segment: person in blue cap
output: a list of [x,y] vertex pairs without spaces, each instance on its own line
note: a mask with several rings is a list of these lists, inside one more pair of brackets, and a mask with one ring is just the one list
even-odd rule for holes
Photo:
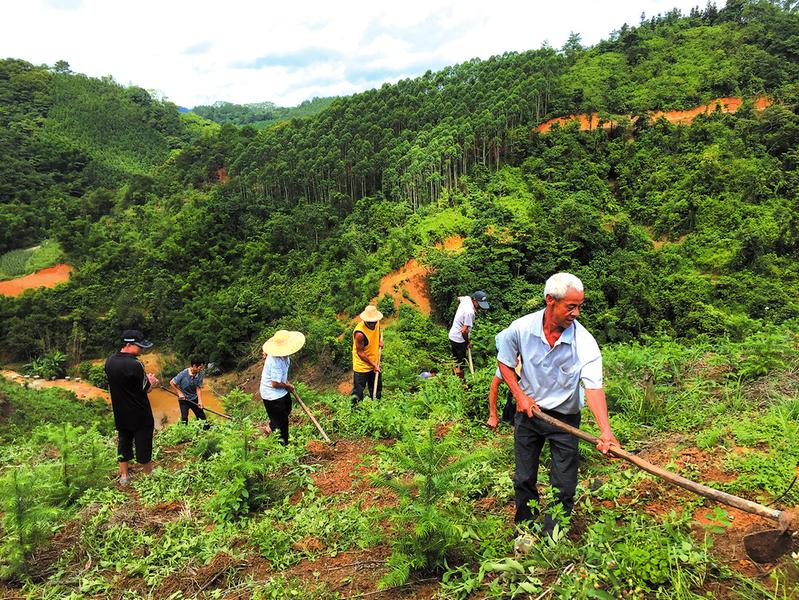
[[463,380],[465,376],[463,368],[471,342],[469,336],[474,323],[476,308],[489,309],[488,295],[483,291],[476,291],[470,296],[458,297],[458,307],[451,327],[448,336],[455,361],[454,373]]
[[125,330],[122,335],[123,347],[106,359],[105,372],[108,380],[116,431],[118,435],[119,484],[125,486],[129,481],[128,462],[133,459],[134,449],[137,462],[142,465],[144,473],[149,474],[152,470],[152,444],[154,428],[154,419],[148,396],[149,390],[158,385],[159,381],[153,373],[145,373],[144,367],[138,359],[143,350],[152,348],[153,343],[145,339],[144,334],[138,330]]

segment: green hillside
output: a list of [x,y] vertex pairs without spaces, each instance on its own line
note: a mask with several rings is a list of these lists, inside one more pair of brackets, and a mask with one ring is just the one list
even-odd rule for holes
[[[730,0],[725,7],[667,13],[615,31],[595,46],[583,47],[574,35],[567,44],[473,60],[348,97],[321,99],[256,129],[277,107],[219,105],[184,115],[141,89],[7,58],[0,67],[0,255],[54,239],[76,271],[68,285],[0,298],[0,361],[19,364],[64,353],[70,369],[113,350],[120,330],[134,326],[180,361],[199,353],[228,371],[229,381],[257,380],[261,345],[277,328],[301,329],[308,340],[295,366],[310,385],[301,389],[334,434],[345,439],[344,452],[325,454],[301,413],[292,416],[298,440],[285,450],[260,432],[264,408],[228,385],[225,409],[240,418],[206,436],[199,428],[167,428],[156,440],[166,468],[135,484],[135,497],[109,487],[102,461],[69,492],[58,477],[36,475],[59,464],[50,448],[99,447],[110,439],[98,431],[39,432],[20,450],[0,454],[1,485],[48,499],[28,547],[19,539],[29,521],[9,522],[10,504],[4,505],[3,542],[14,551],[2,566],[13,594],[108,596],[129,582],[132,597],[287,597],[347,597],[375,592],[378,579],[404,597],[472,597],[793,598],[796,560],[789,555],[766,576],[740,564],[718,527],[738,542],[746,530],[720,512],[712,524],[699,518],[700,500],[654,488],[654,482],[622,466],[587,460],[577,524],[561,543],[511,563],[512,443],[485,430],[486,394],[495,366],[494,335],[518,317],[543,305],[543,282],[554,272],[568,270],[583,279],[587,301],[579,318],[602,346],[614,431],[626,448],[642,447],[662,464],[763,503],[773,502],[790,483],[799,454],[796,428],[799,303],[799,14],[791,2]],[[387,314],[384,401],[352,412],[347,397],[329,391],[350,375],[351,320],[379,293],[381,279],[413,258],[426,267],[431,312],[382,296],[378,306]],[[450,370],[447,330],[458,295],[487,290],[493,308],[479,316],[472,340],[477,377],[468,390],[448,375],[422,387],[417,374],[434,365]],[[711,111],[684,125],[649,119],[649,112],[688,109],[724,96],[744,99],[738,112]],[[536,131],[547,119],[585,112],[617,125],[581,131],[577,123]],[[76,521],[55,542],[59,557],[37,564],[54,526]],[[325,467],[361,470],[340,490]],[[378,561],[371,581],[341,564]],[[37,394],[8,387],[0,396],[21,404]],[[141,516],[158,506],[138,531],[123,516],[127,510]],[[410,534],[414,518],[423,519],[433,538]],[[459,252],[436,247],[454,235],[464,238]],[[458,465],[437,479],[431,463]],[[408,482],[429,484],[422,501]],[[320,580],[311,573],[338,573],[343,580]],[[11,475],[15,464],[27,465],[19,481]],[[779,505],[799,502],[795,488]],[[69,575],[86,563],[85,578]],[[198,578],[180,579],[187,568]]]
[[260,129],[282,121],[316,115],[326,109],[336,98],[315,98],[304,101],[295,107],[280,107],[271,102],[254,103],[240,105],[227,102],[217,102],[211,105],[202,105],[192,108],[192,112],[206,119],[219,124],[232,124],[242,126],[248,125]]

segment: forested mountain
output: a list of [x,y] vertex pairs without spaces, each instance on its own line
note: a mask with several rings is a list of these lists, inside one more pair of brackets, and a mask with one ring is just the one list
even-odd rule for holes
[[[152,97],[145,90],[72,73],[64,60],[49,68],[10,58],[0,61],[0,275],[5,264],[65,255],[74,269],[68,284],[0,299],[0,596],[12,598],[363,598],[711,598],[799,598],[797,553],[760,565],[743,558],[742,537],[767,525],[793,528],[799,437],[799,18],[795,1],[729,0],[726,7],[668,13],[619,30],[589,49],[574,34],[566,44],[472,61],[355,95],[309,103],[318,114],[241,124],[276,107],[211,106],[216,123]],[[579,320],[599,339],[610,424],[622,447],[693,480],[761,504],[755,516],[667,486],[620,460],[609,461],[582,444],[575,510],[547,537],[538,523],[514,527],[514,441],[507,424],[486,428],[487,392],[496,368],[494,335],[514,319],[541,306],[543,282],[559,269],[576,273],[587,286]],[[155,436],[152,474],[132,463],[129,480],[111,480],[117,456],[110,407],[48,387],[63,372],[106,386],[102,361],[126,328],[141,328],[156,345],[148,366],[166,382],[197,354],[229,371],[207,381],[222,405],[207,420],[162,427]],[[294,409],[288,446],[271,433],[257,387],[262,343],[279,328],[298,329],[307,335],[289,378],[338,445],[324,445],[305,413]],[[352,319],[374,298],[384,313],[383,398],[354,405],[335,383],[349,383]],[[487,290],[492,309],[479,312],[472,335],[475,369],[464,381],[452,375],[446,331],[458,295]],[[674,124],[660,112],[694,108],[695,118]],[[792,550],[784,531],[774,530],[772,550]],[[542,502],[552,505],[553,492],[541,469]],[[543,133],[542,123],[588,112],[591,119],[563,120]],[[430,289],[397,286],[410,273]],[[5,367],[41,376],[41,380],[15,378]],[[75,391],[103,392],[83,382],[70,381]],[[430,380],[418,375],[433,365],[441,372]],[[582,429],[598,432],[586,410]]]
[[280,121],[315,115],[329,106],[335,98],[328,97],[324,98],[314,97],[313,99],[304,101],[295,107],[280,107],[271,102],[266,102],[240,105],[228,102],[217,102],[211,105],[201,105],[193,108],[192,112],[204,118],[219,124],[249,125],[259,129]]
[[71,73],[65,63],[56,68],[36,67],[19,60],[0,60],[0,154],[3,160],[0,169],[0,252],[38,242],[47,234],[64,209],[82,203],[89,213],[106,214],[113,205],[110,201],[104,204],[97,195],[104,189],[118,189],[163,164],[173,150],[189,143],[190,137],[173,104],[153,100],[145,90],[137,87],[122,88],[109,78],[99,80]]
[[[542,281],[556,269],[574,270],[587,284],[590,307],[583,317],[602,342],[636,339],[644,335],[741,337],[763,325],[799,317],[797,177],[799,15],[775,2],[735,0],[718,10],[711,6],[684,16],[676,11],[619,30],[592,48],[582,48],[576,36],[561,50],[548,47],[473,61],[331,102],[320,114],[262,129],[210,124],[135,89],[7,59],[0,66],[3,171],[0,210],[3,249],[28,245],[46,234],[57,237],[79,270],[67,287],[0,301],[0,331],[4,352],[23,359],[80,338],[85,353],[101,352],[123,326],[138,325],[183,355],[197,350],[229,366],[247,356],[267,332],[281,326],[300,328],[307,333],[309,355],[332,367],[345,365],[346,347],[338,338],[347,325],[336,313],[355,314],[377,293],[379,277],[417,255],[434,268],[430,280],[435,320],[446,320],[456,295],[481,287],[494,299],[483,343],[502,325],[538,304]],[[623,117],[657,109],[687,108],[723,95],[748,98],[736,115],[713,113],[686,127]],[[586,111],[618,120],[619,127],[581,132],[567,125],[540,136],[534,127],[547,118]],[[456,256],[434,251],[431,245],[452,232],[466,236],[464,251]],[[762,93],[774,104],[760,113],[750,100]]]

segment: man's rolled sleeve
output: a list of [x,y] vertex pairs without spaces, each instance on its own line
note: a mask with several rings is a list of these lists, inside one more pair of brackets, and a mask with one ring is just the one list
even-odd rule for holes
[[498,348],[497,360],[502,363],[511,368],[515,368],[517,364],[519,353],[520,355],[519,340],[519,335],[517,330],[509,329],[506,335],[504,335]]
[[603,386],[603,371],[601,354],[599,354],[588,362],[583,365],[581,370],[580,377],[586,389],[601,389]]

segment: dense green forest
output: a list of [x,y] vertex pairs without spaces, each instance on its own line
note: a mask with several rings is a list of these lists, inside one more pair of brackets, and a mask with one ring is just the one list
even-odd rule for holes
[[228,102],[217,102],[211,105],[200,105],[191,109],[193,113],[221,125],[229,123],[242,126],[249,125],[257,129],[263,128],[281,121],[315,115],[327,108],[336,99],[331,97],[320,98],[315,96],[313,99],[304,101],[295,107],[280,107],[271,102],[265,102],[240,105]]
[[[302,393],[340,443],[335,452],[315,446],[315,430],[294,414],[295,441],[285,449],[259,430],[264,408],[237,389],[224,394],[224,409],[238,419],[207,432],[196,426],[166,428],[156,436],[156,470],[152,478],[134,478],[133,492],[110,487],[113,453],[108,410],[56,391],[36,391],[0,380],[0,595],[43,597],[155,597],[332,598],[372,593],[379,581],[400,598],[410,580],[446,597],[681,598],[795,598],[795,557],[771,571],[744,570],[719,531],[744,532],[720,509],[712,523],[696,521],[701,500],[659,489],[645,475],[592,457],[588,446],[574,529],[519,561],[511,559],[512,439],[485,429],[486,391],[495,365],[493,336],[515,318],[543,305],[542,284],[554,271],[569,270],[584,280],[587,301],[580,318],[602,345],[613,428],[621,443],[737,494],[772,503],[789,485],[799,456],[799,340],[799,14],[793,2],[729,0],[725,7],[670,12],[622,27],[591,48],[573,34],[566,44],[470,61],[352,96],[311,101],[287,112],[270,105],[199,107],[189,114],[135,86],[73,74],[64,60],[52,66],[0,59],[0,252],[15,269],[41,244],[76,268],[68,284],[0,299],[0,361],[51,366],[100,382],[102,374],[86,362],[114,350],[121,329],[137,328],[180,361],[199,353],[228,371],[256,367],[262,342],[279,328],[301,329],[308,339],[298,361],[302,373],[333,384],[349,369],[351,318],[378,294],[380,278],[415,258],[427,266],[432,313],[382,297],[378,304],[386,315],[386,400],[352,410],[347,397],[301,386]],[[486,289],[493,308],[479,314],[473,337],[477,373],[469,388],[447,374],[421,385],[418,371],[448,361],[446,329],[459,294]],[[649,111],[687,109],[727,95],[745,99],[735,114],[713,111],[684,126],[648,118]],[[535,127],[550,118],[586,112],[617,125],[582,132],[575,122],[539,134]],[[356,465],[351,487],[330,489],[328,475]],[[459,253],[435,247],[454,234],[465,239]],[[344,560],[380,573],[368,582]],[[341,573],[342,580],[319,582],[320,573]],[[772,103],[761,111],[752,102],[761,95]],[[780,503],[799,503],[796,487]]]
[[[379,277],[417,254],[435,269],[430,281],[435,320],[445,322],[455,297],[479,285],[495,299],[488,332],[536,304],[543,279],[560,268],[575,271],[588,284],[590,307],[583,318],[605,343],[662,334],[679,337],[704,335],[740,338],[764,325],[797,317],[797,138],[797,14],[768,2],[734,2],[682,16],[676,11],[619,30],[593,48],[582,48],[574,35],[564,50],[546,48],[473,61],[338,100],[316,116],[292,120],[261,130],[209,124],[137,89],[7,59],[0,69],[4,170],[0,206],[2,249],[22,248],[48,236],[57,239],[79,271],[67,287],[0,301],[0,332],[6,354],[22,360],[72,343],[91,355],[105,350],[119,328],[135,324],[184,355],[196,350],[224,365],[235,365],[277,326],[297,327],[309,332],[309,355],[344,369],[346,352],[336,340],[346,325],[333,315],[354,314],[376,294]],[[759,113],[748,103],[734,115],[713,113],[688,127],[621,118],[619,128],[581,132],[567,126],[542,136],[532,128],[546,118],[590,109],[609,116],[691,106],[719,96],[769,94],[775,105]],[[430,245],[451,232],[466,235],[465,251],[453,257],[434,251]],[[223,166],[230,179],[218,181]]]

